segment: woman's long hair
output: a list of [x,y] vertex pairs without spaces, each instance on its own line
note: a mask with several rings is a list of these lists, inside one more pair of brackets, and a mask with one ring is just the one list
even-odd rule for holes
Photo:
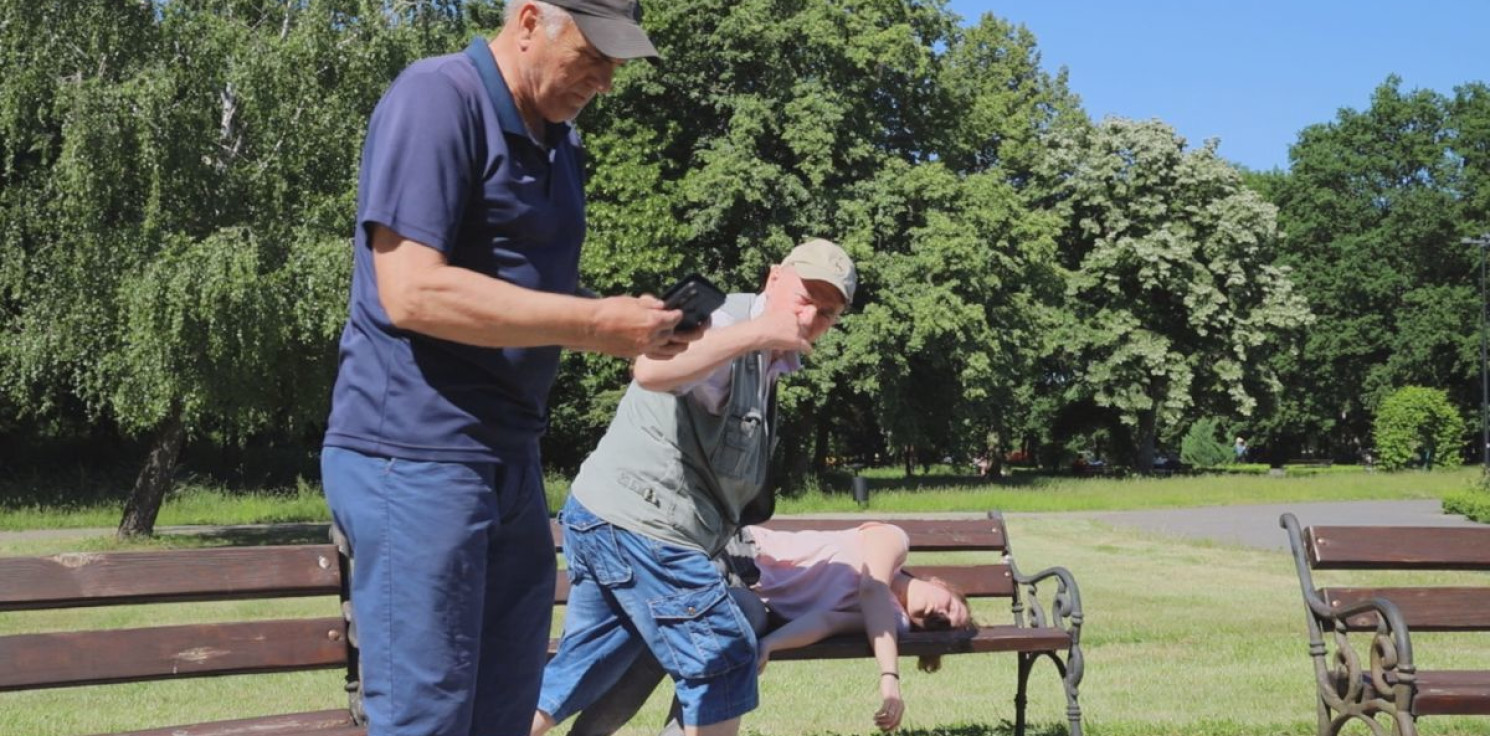
[[[940,587],[953,594],[969,611],[968,622],[959,629],[964,630],[972,630],[977,628],[977,624],[971,615],[971,609],[966,595],[962,590],[942,579],[934,576],[922,580]],[[913,624],[912,628],[916,630],[935,631],[947,631],[953,628],[950,621],[945,617],[938,615],[934,615],[927,618],[922,626],[917,627]],[[917,666],[920,671],[929,673],[938,671],[941,666],[941,655],[921,655],[917,661]]]

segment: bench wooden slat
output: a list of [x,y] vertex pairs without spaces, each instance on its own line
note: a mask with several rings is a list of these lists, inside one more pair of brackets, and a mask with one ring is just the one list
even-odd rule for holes
[[1015,588],[1012,571],[1007,564],[995,564],[991,565],[972,565],[968,566],[936,565],[909,566],[905,569],[913,575],[922,578],[938,577],[947,582],[967,596],[972,598],[989,597],[1012,597],[1015,593]]
[[913,519],[773,519],[762,526],[781,531],[829,531],[855,528],[870,521],[878,521],[895,525],[905,530],[910,538],[912,551],[954,551],[959,550],[1002,551],[1007,549],[1007,543],[999,522],[991,519],[919,520]]
[[[1069,649],[1071,645],[1070,635],[1060,629],[1023,627],[1004,625],[977,628],[973,630],[929,632],[915,631],[902,634],[897,642],[900,656],[944,655],[965,653],[1015,651],[1060,651]],[[864,635],[844,635],[833,637],[805,647],[781,651],[773,655],[773,659],[790,660],[873,658],[872,650]],[[548,653],[551,658],[557,650],[559,639],[549,641]]]
[[114,736],[292,736],[302,734],[318,736],[363,736],[366,732],[365,727],[353,726],[348,709],[339,709],[256,718],[241,719],[129,732]]
[[337,618],[273,620],[242,623],[192,625],[134,629],[12,635],[0,638],[0,686],[0,691],[186,677],[317,669],[343,665],[347,660],[344,620]]
[[1417,673],[1417,687],[1412,710],[1417,715],[1490,715],[1490,671],[1472,671],[1444,670],[1440,671],[1421,671]]
[[[910,566],[905,569],[913,575],[923,578],[939,577],[970,598],[995,597],[1012,597],[1015,593],[1012,571],[1007,564],[965,566],[941,565]],[[557,576],[555,590],[555,604],[566,604],[570,590],[570,585],[566,572],[560,571]]]
[[[1050,628],[1030,628],[1005,625],[953,632],[909,632],[900,636],[898,648],[901,656],[945,655],[963,653],[1017,651],[1058,651],[1070,649],[1070,636],[1062,630]],[[846,635],[833,637],[806,647],[774,653],[773,660],[873,658],[873,651],[864,635]]]
[[[1490,631],[1490,588],[1459,587],[1383,588],[1344,588],[1332,587],[1320,589],[1321,599],[1336,607],[1378,597],[1392,601],[1402,613],[1410,631]],[[1347,625],[1352,630],[1370,630],[1375,628],[1377,617],[1373,614],[1363,614],[1347,619]]]
[[0,611],[142,603],[333,595],[339,590],[340,576],[335,546],[325,545],[201,549],[185,555],[177,551],[61,554],[49,557],[0,558]]
[[[896,525],[905,530],[910,538],[912,551],[1007,551],[1007,540],[999,521],[988,519],[923,520],[866,518],[848,519],[813,519],[774,519],[764,524],[767,528],[783,531],[831,531],[855,528],[867,522],[879,521]],[[551,530],[556,551],[562,548],[563,526],[551,521]]]
[[1315,569],[1411,569],[1490,570],[1490,528],[1471,528],[1371,527],[1310,527],[1306,535],[1311,566]]

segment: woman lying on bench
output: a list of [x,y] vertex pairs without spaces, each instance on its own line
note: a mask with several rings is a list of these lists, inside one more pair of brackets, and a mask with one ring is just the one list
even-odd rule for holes
[[[861,632],[868,637],[876,661],[881,704],[874,714],[875,725],[886,732],[898,727],[904,713],[898,671],[898,634],[910,630],[943,630],[973,627],[966,598],[939,580],[914,578],[903,570],[909,548],[909,537],[899,526],[870,522],[857,528],[838,531],[775,531],[762,527],[746,527],[746,535],[754,542],[753,559],[759,575],[750,590],[766,604],[772,629],[759,640],[759,669],[764,670],[773,652],[810,645],[834,635]],[[582,710],[569,736],[610,736],[637,712],[665,673],[651,652],[639,651],[637,661],[619,682],[597,683],[595,690],[573,691],[557,711],[564,714]],[[535,716],[531,736],[541,736],[557,722],[541,709]],[[748,619],[754,599],[736,590],[727,604],[743,609]],[[921,657],[918,667],[929,672],[939,668],[939,657]],[[676,710],[663,733],[680,733]],[[546,679],[542,702],[551,702],[551,683]]]

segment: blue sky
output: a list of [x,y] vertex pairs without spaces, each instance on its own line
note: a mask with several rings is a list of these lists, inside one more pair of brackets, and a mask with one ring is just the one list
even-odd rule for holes
[[947,7],[971,23],[986,11],[1027,27],[1035,34],[1046,70],[1069,69],[1069,85],[1095,120],[1108,115],[1167,121],[1194,147],[1207,138],[1219,138],[1222,156],[1253,169],[1287,168],[1287,150],[1304,126],[1333,120],[1339,108],[1365,109],[1372,90],[1394,72],[1402,78],[1404,90],[1428,88],[1450,96],[1454,86],[1473,81],[1490,82],[1490,0],[950,0]]

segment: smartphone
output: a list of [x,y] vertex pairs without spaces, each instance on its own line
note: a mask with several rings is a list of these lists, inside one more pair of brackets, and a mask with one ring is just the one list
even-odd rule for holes
[[689,331],[706,321],[712,313],[725,303],[726,295],[703,276],[696,273],[685,277],[668,289],[663,296],[664,305],[667,310],[678,309],[683,311],[683,316],[675,329],[679,331]]

